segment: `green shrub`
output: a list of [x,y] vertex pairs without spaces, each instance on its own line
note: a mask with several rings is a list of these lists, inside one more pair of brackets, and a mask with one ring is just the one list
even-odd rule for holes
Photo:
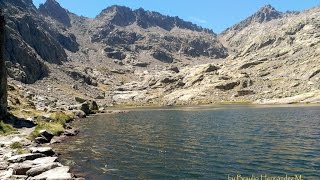
[[5,135],[13,133],[15,130],[15,128],[11,125],[5,123],[1,121],[0,122],[0,135]]
[[64,131],[65,124],[69,122],[73,119],[73,114],[70,113],[70,114],[64,112],[58,111],[60,112],[55,112],[50,115],[51,122],[44,121],[40,119],[37,120],[37,125],[34,130],[31,134],[31,139],[33,139],[39,136],[39,131],[44,130],[44,129],[50,132],[54,135],[57,136],[61,135]]
[[24,146],[19,142],[15,142],[11,144],[10,147],[12,149],[20,149]]
[[39,132],[44,129],[52,133],[53,133],[53,135],[57,136],[61,135],[64,131],[64,129],[63,124],[56,122],[43,122],[39,121],[38,123],[37,121],[37,125],[34,130],[31,134],[31,138],[33,139],[39,136]]
[[51,114],[50,119],[52,119],[53,122],[59,123],[63,125],[68,122],[72,120],[73,116],[60,111],[59,112],[55,112]]

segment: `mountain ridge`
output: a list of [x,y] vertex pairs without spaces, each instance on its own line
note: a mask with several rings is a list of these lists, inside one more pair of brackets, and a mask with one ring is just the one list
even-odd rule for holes
[[[317,91],[319,84],[319,72],[316,66],[319,46],[317,32],[319,18],[317,17],[318,9],[314,9],[296,14],[279,12],[270,6],[265,6],[251,16],[245,25],[223,34],[216,35],[194,25],[179,23],[181,19],[141,9],[133,10],[127,7],[113,6],[106,8],[94,19],[79,16],[65,9],[53,0],[50,0],[37,10],[33,5],[28,5],[20,10],[21,4],[31,3],[24,0],[5,0],[0,5],[10,15],[7,27],[9,40],[6,48],[7,64],[10,78],[29,84],[22,86],[31,91],[37,89],[35,97],[31,99],[39,110],[47,103],[53,108],[61,106],[71,108],[70,104],[75,104],[75,96],[87,99],[95,99],[100,106],[123,104],[145,105],[160,104],[165,105],[211,103],[225,101],[232,101],[258,103],[268,102],[278,98],[293,97],[300,94],[305,94],[315,96],[307,102],[318,102]],[[32,39],[31,44],[28,40],[34,32],[43,34]],[[63,12],[64,16],[55,16],[56,12]],[[49,100],[41,100],[45,93]],[[40,65],[44,66],[42,71],[38,71]],[[58,55],[62,56],[59,58],[50,58]],[[16,38],[14,42],[9,41]]]

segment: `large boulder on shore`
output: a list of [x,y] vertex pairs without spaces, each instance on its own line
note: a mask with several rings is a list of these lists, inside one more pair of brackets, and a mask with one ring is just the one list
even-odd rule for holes
[[30,154],[25,154],[13,156],[8,159],[7,161],[10,163],[17,163],[22,162],[28,160],[34,160],[38,158],[45,157],[45,155],[43,154],[37,153],[33,154],[29,153]]
[[89,115],[87,114],[91,114],[91,112],[90,108],[89,103],[86,102],[86,103],[81,104],[80,109],[82,111],[86,114]]
[[36,176],[43,173],[47,171],[55,168],[63,166],[59,163],[55,162],[52,163],[44,164],[30,168],[26,173],[26,175],[30,176],[28,177],[32,176]]
[[47,156],[53,156],[55,154],[52,148],[50,147],[31,147],[30,150],[31,153],[39,153],[43,154]]
[[39,132],[39,136],[35,138],[35,142],[39,144],[50,143],[51,139],[55,136],[50,132],[49,132],[46,130],[42,130]]
[[79,110],[83,111],[86,115],[91,114],[93,114],[99,110],[99,106],[98,105],[95,101],[91,100],[87,101],[86,102],[81,104],[79,108]]
[[57,161],[57,157],[44,157],[42,158],[38,158],[34,160],[27,160],[20,163],[15,163],[9,167],[13,169],[13,174],[16,175],[26,175],[28,171],[32,168],[37,167],[42,167],[48,164],[51,164]]
[[55,168],[38,175],[34,177],[30,178],[30,180],[40,180],[44,179],[51,180],[55,179],[64,180],[68,180],[72,179],[72,175],[69,173],[70,169],[68,166],[65,166],[61,167],[57,167]]

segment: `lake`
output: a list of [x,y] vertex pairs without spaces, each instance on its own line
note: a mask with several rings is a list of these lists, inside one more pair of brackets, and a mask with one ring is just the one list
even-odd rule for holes
[[265,106],[217,106],[209,107],[199,107],[147,109],[135,109],[125,114],[99,115],[79,121],[74,124],[82,130],[80,134],[55,147],[61,154],[62,162],[71,166],[73,171],[88,179],[98,180],[119,179],[214,179],[221,180],[239,176],[256,176],[281,177],[298,175],[305,179],[319,179],[320,175],[320,106],[314,106],[271,107]]

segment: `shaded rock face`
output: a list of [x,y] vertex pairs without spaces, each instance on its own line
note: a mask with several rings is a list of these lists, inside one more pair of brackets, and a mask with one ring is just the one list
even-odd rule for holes
[[39,11],[43,14],[47,16],[49,16],[55,19],[59,22],[66,26],[70,27],[71,25],[70,21],[71,21],[67,11],[63,8],[61,7],[59,3],[54,0],[47,0],[45,3],[40,5],[39,7]]
[[5,28],[5,20],[1,10],[0,8],[0,118],[3,118],[7,113],[7,77],[5,65],[4,56],[4,51],[5,41],[4,43],[5,37],[4,39],[5,33],[4,34]]
[[160,61],[167,63],[171,63],[173,62],[173,58],[168,54],[162,51],[158,50],[154,52],[153,51],[152,55],[154,58]]
[[[34,49],[37,54],[44,60],[51,63],[61,64],[61,62],[67,60],[67,55],[62,47],[50,31],[47,31],[47,29],[50,29],[48,24],[45,24],[45,21],[37,18],[38,14],[29,15],[29,12],[21,12],[22,17],[16,16],[8,16],[8,28],[15,30],[15,32],[19,33],[21,40],[22,40]],[[13,36],[10,32],[9,37]]]
[[116,46],[126,46],[132,44],[133,44],[137,41],[142,39],[142,36],[134,32],[120,31],[111,31],[105,30],[107,31],[101,31],[101,32],[97,34],[93,34],[92,38],[92,42],[102,42],[109,45]]
[[116,51],[112,52],[107,53],[107,57],[114,59],[121,60],[125,59],[126,57],[126,55],[124,53]]
[[[32,83],[47,76],[49,72],[45,62],[56,64],[62,64],[63,61],[67,61],[67,55],[65,52],[64,48],[72,52],[78,51],[79,45],[76,41],[76,37],[72,34],[65,33],[57,29],[48,21],[43,17],[39,15],[40,13],[33,4],[31,0],[4,0],[0,2],[0,6],[3,10],[7,20],[6,31],[6,43],[4,55],[6,60],[11,62],[8,67],[9,71],[9,76],[24,83]],[[51,0],[41,7],[42,13],[48,12],[46,13],[54,18],[56,17],[53,15],[59,16],[65,16],[67,12],[57,4],[54,0]],[[63,23],[68,25],[70,22],[64,21],[58,18]]]

